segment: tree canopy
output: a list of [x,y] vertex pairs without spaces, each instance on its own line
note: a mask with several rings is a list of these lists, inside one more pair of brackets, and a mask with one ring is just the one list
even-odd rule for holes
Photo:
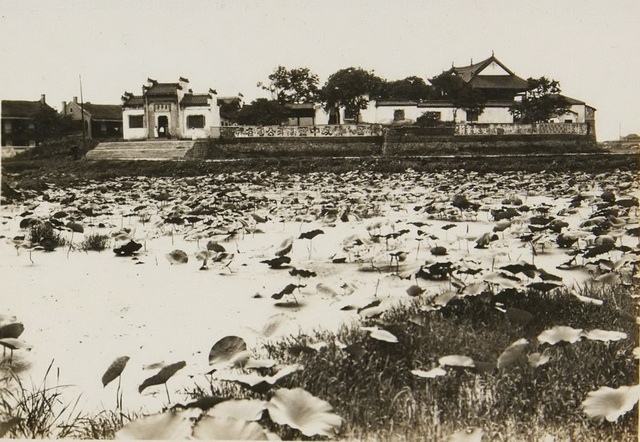
[[399,80],[387,82],[385,86],[385,98],[401,100],[405,100],[420,101],[432,98],[433,94],[432,87],[426,84],[422,78],[415,76],[412,76]]
[[219,109],[221,119],[226,121],[235,123],[237,122],[238,114],[241,108],[240,101],[240,97],[229,101],[222,101],[220,104],[220,111]]
[[237,123],[244,125],[258,125],[262,126],[267,125],[279,125],[286,121],[287,121],[289,113],[287,109],[275,100],[269,100],[265,98],[258,98],[248,105],[243,106],[237,113],[236,116]]
[[454,121],[458,109],[462,109],[469,113],[475,113],[479,116],[484,110],[487,99],[481,91],[473,88],[469,85],[459,76],[452,72],[445,72],[429,80],[433,86],[435,96],[451,101],[454,108]]
[[[76,126],[70,116],[63,116],[54,109],[46,105],[41,105],[38,109],[34,116],[35,130],[36,137],[40,140],[59,136],[70,133],[74,128]],[[81,130],[82,128],[81,123],[77,125]]]
[[257,85],[263,89],[270,92],[273,99],[281,104],[294,103],[306,103],[315,101],[318,96],[319,89],[318,87],[319,81],[318,76],[314,74],[307,68],[299,68],[289,69],[280,65],[268,76],[269,80],[268,85],[260,82]]
[[513,105],[509,108],[509,112],[514,116],[514,120],[518,122],[525,123],[547,122],[550,119],[555,116],[564,114],[570,109],[570,105],[565,97],[560,94],[561,90],[559,82],[554,80],[548,79],[544,76],[539,78],[527,78],[529,87],[522,98],[520,102]]
[[344,107],[347,113],[355,116],[357,121],[361,110],[366,109],[369,99],[377,99],[384,95],[385,80],[375,75],[373,71],[367,71],[359,67],[350,67],[338,71],[331,75],[323,87],[320,96],[326,110],[332,110],[340,107]]

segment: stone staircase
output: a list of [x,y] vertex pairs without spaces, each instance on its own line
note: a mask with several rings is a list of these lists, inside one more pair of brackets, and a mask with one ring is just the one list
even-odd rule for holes
[[161,140],[159,141],[154,140],[150,141],[133,141],[111,142],[101,142],[97,147],[86,154],[86,159],[91,160],[179,160],[184,158],[186,153],[194,146],[194,141],[188,140]]

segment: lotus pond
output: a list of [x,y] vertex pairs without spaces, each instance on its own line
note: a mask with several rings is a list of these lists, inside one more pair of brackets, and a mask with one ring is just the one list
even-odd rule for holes
[[[4,345],[0,377],[5,389],[41,383],[54,369],[57,385],[64,386],[60,401],[75,402],[77,412],[97,413],[103,410],[136,410],[142,417],[127,422],[117,435],[126,438],[260,438],[347,437],[348,421],[332,399],[286,382],[308,369],[304,355],[333,354],[332,358],[359,359],[366,348],[334,337],[346,324],[361,332],[383,355],[407,344],[415,328],[427,329],[432,320],[479,305],[498,315],[514,334],[497,355],[487,355],[456,342],[404,367],[407,391],[427,388],[443,379],[468,376],[481,382],[522,366],[533,372],[546,370],[564,356],[555,350],[594,344],[615,353],[627,380],[591,386],[570,411],[614,426],[638,403],[636,310],[618,305],[620,319],[598,327],[558,319],[540,329],[532,325],[548,313],[516,307],[513,299],[567,297],[592,309],[610,307],[611,300],[594,296],[587,288],[621,287],[629,305],[634,305],[638,276],[640,226],[637,177],[631,172],[592,173],[476,173],[459,170],[425,174],[410,170],[396,174],[367,172],[288,174],[273,172],[230,173],[188,178],[120,178],[70,187],[49,186],[43,191],[27,190],[2,205],[0,344]],[[490,435],[481,423],[466,431],[460,422],[461,440],[479,440]],[[304,335],[287,358],[274,349],[277,342]],[[25,423],[5,409],[2,431],[15,431]],[[411,318],[398,325],[396,307],[404,305],[414,310]],[[50,437],[65,435],[59,427]],[[193,391],[202,393],[195,403]]]

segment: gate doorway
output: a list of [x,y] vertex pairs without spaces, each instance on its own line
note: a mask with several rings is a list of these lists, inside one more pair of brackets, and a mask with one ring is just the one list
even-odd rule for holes
[[158,137],[163,138],[168,138],[169,136],[169,131],[168,133],[169,126],[168,117],[163,115],[162,116],[158,116],[157,122],[158,130]]

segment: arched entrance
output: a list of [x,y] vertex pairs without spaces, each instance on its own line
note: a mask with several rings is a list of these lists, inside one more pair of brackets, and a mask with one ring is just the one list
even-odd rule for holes
[[162,116],[158,116],[157,121],[158,133],[158,137],[162,138],[166,138],[169,137],[169,124],[168,117],[164,115],[160,115]]

